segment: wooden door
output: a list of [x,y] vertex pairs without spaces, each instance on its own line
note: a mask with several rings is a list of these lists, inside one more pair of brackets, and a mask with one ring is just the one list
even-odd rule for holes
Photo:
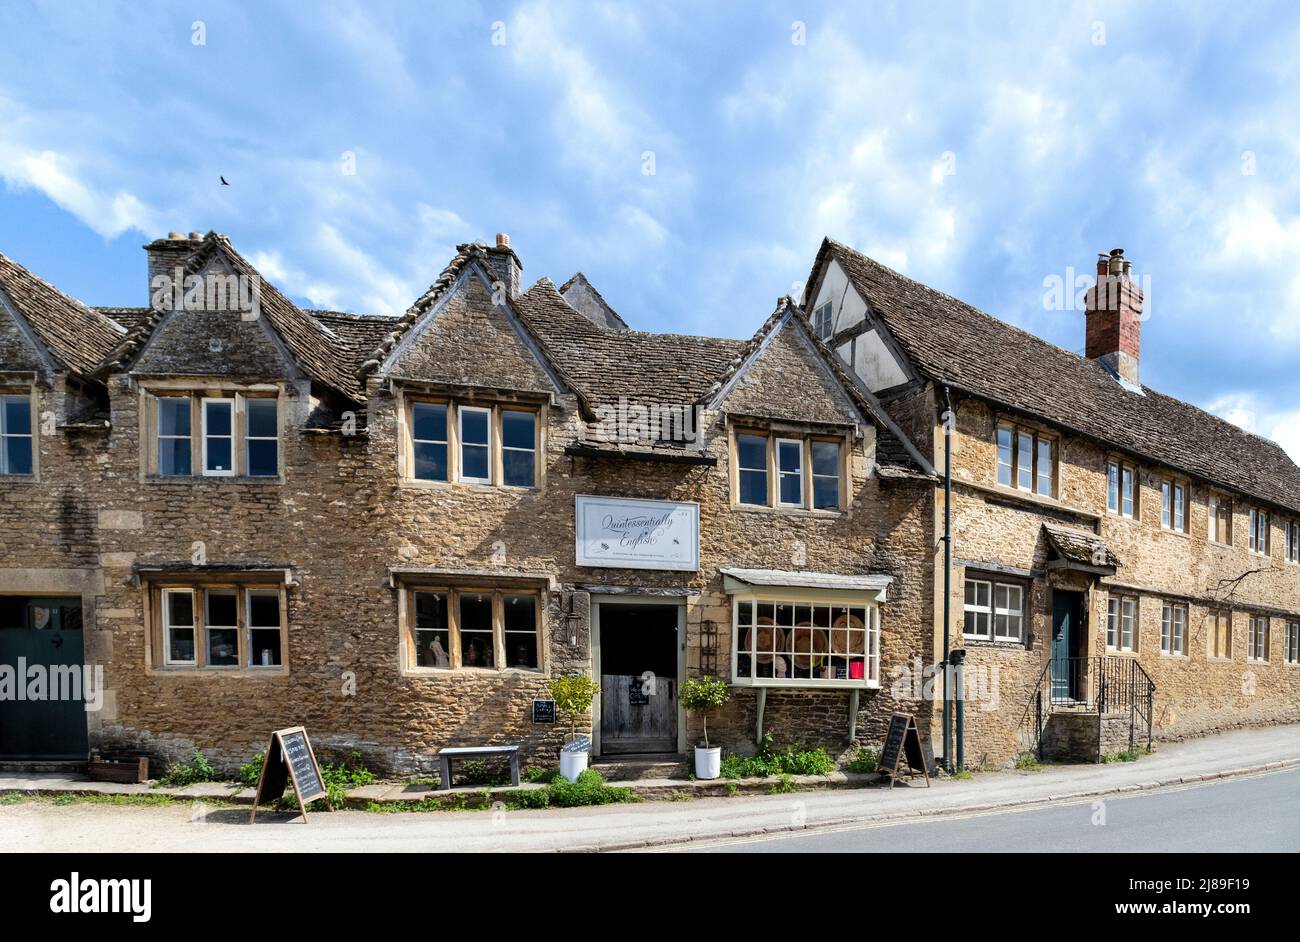
[[[18,699],[11,697],[0,701],[0,760],[85,760],[88,755],[88,732],[82,685],[83,641],[80,598],[62,597],[0,596],[0,664],[9,665],[16,673],[21,663],[29,673],[33,668],[45,677],[44,690],[39,699]],[[28,684],[29,678],[15,677],[15,683]]]
[[603,753],[637,753],[676,752],[678,724],[677,681],[669,678],[620,675],[601,675],[601,748]]

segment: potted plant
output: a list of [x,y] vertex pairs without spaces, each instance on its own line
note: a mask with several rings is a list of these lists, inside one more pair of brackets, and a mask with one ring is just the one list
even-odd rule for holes
[[707,716],[709,712],[725,704],[729,698],[728,688],[724,681],[715,677],[690,678],[681,686],[680,699],[686,709],[700,712],[703,723],[703,745],[695,748],[695,773],[697,778],[702,780],[717,779],[720,775],[721,747],[709,747],[707,731]]
[[576,732],[577,719],[589,711],[600,688],[591,677],[581,674],[573,674],[553,678],[547,683],[557,711],[570,721],[570,739],[560,751],[560,774],[569,781],[574,782],[587,767],[589,740],[585,737],[579,739]]

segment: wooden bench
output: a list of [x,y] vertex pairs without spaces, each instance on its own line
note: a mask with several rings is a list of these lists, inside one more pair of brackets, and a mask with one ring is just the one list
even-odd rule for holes
[[511,781],[512,786],[520,786],[519,745],[504,746],[460,747],[442,749],[438,753],[440,768],[440,790],[449,790],[452,786],[451,759],[476,758],[497,755],[509,756]]

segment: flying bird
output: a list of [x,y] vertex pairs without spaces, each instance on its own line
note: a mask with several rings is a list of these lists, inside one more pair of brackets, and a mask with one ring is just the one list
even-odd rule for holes
[[224,176],[219,176],[220,181],[222,185],[227,186],[231,185],[225,180]]

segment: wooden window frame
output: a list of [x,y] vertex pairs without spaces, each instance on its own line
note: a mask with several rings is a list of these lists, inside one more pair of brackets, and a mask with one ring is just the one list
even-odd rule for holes
[[1185,482],[1176,478],[1165,478],[1160,481],[1161,501],[1161,513],[1160,522],[1161,528],[1175,533],[1186,534],[1188,530],[1188,497],[1190,490]]
[[[1060,439],[1058,435],[1034,427],[1003,420],[995,423],[995,483],[1000,487],[1048,500],[1058,500],[1060,491],[1059,468]],[[1003,466],[1001,437],[1004,432],[1010,434],[1010,483],[1004,483],[1001,479]],[[1051,492],[1044,492],[1039,485],[1044,478],[1042,467],[1042,446],[1047,446],[1050,469],[1046,476]],[[1027,469],[1023,467],[1023,444],[1028,438],[1029,460]],[[1029,483],[1027,487],[1021,484],[1021,474],[1027,470]]]
[[[244,676],[256,674],[281,676],[289,672],[287,586],[282,582],[267,579],[189,578],[178,577],[144,582],[146,614],[146,667],[152,673],[218,673]],[[236,595],[237,627],[237,663],[233,665],[213,665],[208,662],[207,594],[216,591],[234,591]],[[249,664],[252,649],[249,622],[249,593],[275,594],[278,598],[280,621],[280,664],[266,666]],[[174,592],[190,593],[194,614],[195,660],[178,662],[170,660],[166,596]]]
[[[1224,494],[1212,493],[1209,498],[1208,509],[1207,537],[1210,542],[1218,545],[1230,547],[1234,545],[1235,501]],[[1227,530],[1226,539],[1219,522],[1226,524]]]
[[[830,343],[834,335],[834,310],[832,302],[828,300],[813,310],[813,334],[826,343]],[[828,329],[823,333],[820,325],[824,313]]]
[[[158,481],[174,481],[190,479],[230,479],[255,482],[283,482],[285,478],[285,412],[283,391],[269,386],[250,389],[220,385],[171,386],[150,384],[141,389],[142,428],[147,430],[147,440],[141,442],[142,478]],[[190,424],[190,473],[186,475],[163,475],[160,470],[160,399],[183,399],[189,402]],[[251,400],[274,400],[276,408],[276,474],[248,474],[248,423],[246,403]],[[207,471],[207,402],[229,402],[231,411],[231,467],[229,471]],[[266,436],[257,436],[256,440],[271,440]],[[178,440],[185,436],[167,436]]]
[[[731,684],[739,686],[778,688],[829,689],[879,689],[881,684],[882,657],[881,653],[882,635],[881,600],[860,594],[796,589],[735,593],[731,599]],[[833,631],[835,609],[843,609],[852,614],[861,612],[863,622],[863,678],[774,676],[768,677],[755,676],[757,653],[754,649],[742,650],[743,638],[754,628],[750,643],[756,642],[760,606],[790,607],[827,608],[832,628],[809,627],[809,631]],[[750,656],[750,675],[740,676],[740,656]],[[749,605],[753,624],[742,622],[741,605]],[[849,651],[839,655],[848,661],[860,656],[858,652]],[[798,628],[804,625],[786,626],[777,625],[778,628]],[[824,653],[811,651],[814,646],[810,641],[810,654],[819,655]]]
[[[457,451],[457,480],[461,483],[485,485],[491,485],[495,483],[493,479],[495,442],[499,440],[494,419],[494,409],[490,406],[456,404],[456,414],[458,446]],[[470,477],[464,473],[464,451],[466,447],[486,449],[486,463],[487,477]],[[465,441],[464,434],[465,418],[467,414],[482,414],[486,416],[487,441],[483,443]]]
[[[1136,654],[1139,649],[1140,621],[1140,604],[1137,596],[1117,593],[1109,596],[1107,602],[1106,627],[1106,649],[1117,653]],[[1129,635],[1127,645],[1125,641],[1125,623],[1127,617]],[[1126,605],[1129,610],[1126,614]]]
[[1283,522],[1284,532],[1284,562],[1300,565],[1300,520],[1287,520]]
[[[1272,516],[1270,512],[1257,507],[1251,507],[1249,513],[1249,530],[1248,549],[1253,554],[1266,557],[1271,556],[1271,536]],[[1262,543],[1262,547],[1258,544]]]
[[[262,478],[267,479],[280,477],[283,460],[283,440],[281,424],[281,411],[277,397],[240,394],[236,398],[237,402],[236,407],[240,420],[241,442],[239,450],[242,454],[242,464],[243,476],[251,478]],[[273,401],[275,405],[275,436],[252,436],[251,431],[251,419],[248,406],[253,401],[260,402]],[[256,441],[271,441],[275,442],[276,467],[272,474],[253,474],[251,470],[251,450],[248,443]]]
[[[972,575],[966,577],[963,586],[963,616],[962,631],[964,639],[1005,644],[1024,644],[1027,636],[1027,624],[1028,620],[1027,603],[1029,596],[1028,586],[1023,582]],[[977,588],[975,604],[965,602],[967,585],[985,586],[988,592],[988,606],[979,605]],[[987,619],[988,633],[967,632],[965,617],[967,613],[974,614],[977,627],[982,615]],[[1015,591],[1019,599],[1019,607],[1001,606],[997,603],[999,590]],[[998,619],[1005,619],[1009,627],[1012,618],[1016,619],[1019,629],[1017,635],[999,634]]]
[[[826,515],[843,514],[847,505],[848,473],[848,441],[845,437],[814,432],[782,435],[777,432],[742,426],[731,429],[730,437],[731,469],[730,480],[733,507],[745,509],[764,509],[776,511],[800,511]],[[760,469],[740,467],[740,440],[742,436],[761,438],[764,442],[766,485],[766,502],[761,504],[741,501],[740,476],[742,470],[752,472]],[[833,507],[814,507],[813,443],[834,444],[837,448],[837,504]],[[799,503],[787,503],[780,500],[780,487],[779,444],[799,445],[800,465],[799,471],[801,498]],[[824,479],[830,475],[816,475]]]
[[[204,477],[236,477],[240,458],[240,450],[237,446],[238,432],[238,422],[236,404],[234,397],[211,397],[205,396],[200,399],[200,434],[201,452],[200,475]],[[208,447],[210,438],[217,439],[230,438],[230,468],[226,470],[210,470],[208,466]],[[228,436],[208,434],[208,404],[218,404],[228,407],[230,422],[230,432]]]
[[[541,489],[545,480],[546,407],[528,402],[481,402],[418,392],[403,392],[401,399],[400,416],[401,426],[398,454],[399,473],[403,483],[418,486],[435,486],[462,485],[477,487],[496,487],[520,491]],[[416,478],[415,471],[414,409],[417,404],[438,404],[447,408],[446,436],[447,462],[447,479]],[[532,413],[534,424],[533,453],[533,481],[531,485],[505,484],[503,458],[504,451],[503,418],[505,412]],[[488,413],[488,479],[465,477],[462,473],[462,414],[465,410]]]
[[[1229,610],[1212,610],[1206,615],[1211,621],[1208,640],[1209,644],[1207,655],[1211,660],[1231,661],[1233,656],[1233,613]],[[1223,640],[1222,653],[1220,653],[1220,640]]]
[[[400,617],[402,632],[402,669],[405,674],[445,674],[455,672],[465,672],[481,675],[504,674],[549,675],[549,661],[547,657],[546,593],[535,587],[468,586],[451,583],[409,583],[400,585]],[[487,595],[491,597],[493,652],[494,667],[463,666],[461,657],[460,596],[467,595]],[[417,608],[414,597],[419,593],[445,594],[447,598],[448,667],[419,665],[416,644],[416,628]],[[509,596],[528,596],[533,598],[536,629],[537,667],[508,667],[504,619],[504,599]]]
[[[163,666],[197,669],[201,661],[200,620],[198,609],[198,601],[192,588],[166,587],[160,591],[160,613],[162,629],[162,640]],[[194,658],[187,660],[174,660],[171,655],[171,633],[178,628],[191,630]],[[174,595],[189,595],[191,602],[191,619],[188,625],[172,625],[171,620],[169,598]]]
[[1268,663],[1270,659],[1270,645],[1271,619],[1267,616],[1250,616],[1248,623],[1248,635],[1246,661],[1252,663]]
[[[1141,502],[1140,498],[1141,480],[1138,466],[1121,458],[1109,457],[1106,464],[1107,508],[1108,513],[1126,519],[1141,521]],[[1116,503],[1111,505],[1111,469],[1116,470],[1115,487]],[[1125,480],[1126,474],[1129,482],[1128,497],[1129,509],[1125,512]]]
[[[0,479],[8,481],[31,481],[38,478],[39,445],[39,420],[36,391],[30,387],[8,388],[0,387]],[[27,473],[11,472],[8,467],[8,440],[25,438],[30,441],[31,469]],[[27,433],[9,432],[6,423],[7,410],[4,399],[26,399],[29,429]]]
[[1284,635],[1284,663],[1292,665],[1300,664],[1300,620],[1293,619],[1285,622]]

